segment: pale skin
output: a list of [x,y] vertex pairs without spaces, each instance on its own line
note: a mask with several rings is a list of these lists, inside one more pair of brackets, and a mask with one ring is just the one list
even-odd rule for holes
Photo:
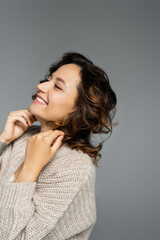
[[[47,80],[50,80],[37,85],[37,92],[48,104],[39,104],[34,101],[30,106],[29,109],[11,112],[8,117],[6,123],[0,136],[0,141],[4,142],[9,143],[23,134],[26,129],[33,124],[34,121],[40,121],[41,129],[40,133],[34,135],[28,139],[26,148],[25,159],[21,166],[17,170],[14,174],[16,178],[14,182],[35,182],[39,174],[44,166],[51,161],[56,152],[62,144],[62,139],[59,138],[64,136],[64,132],[57,130],[51,130],[54,125],[54,121],[61,120],[69,113],[74,111],[74,104],[78,93],[77,88],[78,83],[81,81],[80,72],[80,67],[75,64],[67,64],[62,66],[53,73]],[[65,84],[57,80],[57,77],[63,79],[65,82]],[[47,121],[50,121],[50,126],[46,125]],[[17,121],[21,121],[22,123],[17,123]]]

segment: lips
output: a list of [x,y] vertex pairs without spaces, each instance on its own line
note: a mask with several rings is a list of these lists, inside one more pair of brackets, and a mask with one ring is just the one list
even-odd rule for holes
[[40,98],[48,105],[48,102],[39,95],[38,94],[36,95]]

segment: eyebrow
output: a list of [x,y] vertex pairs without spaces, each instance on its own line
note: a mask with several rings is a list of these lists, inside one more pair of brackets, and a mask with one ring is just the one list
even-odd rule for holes
[[56,80],[61,82],[65,85],[66,85],[65,81],[61,78],[57,77],[56,76]]

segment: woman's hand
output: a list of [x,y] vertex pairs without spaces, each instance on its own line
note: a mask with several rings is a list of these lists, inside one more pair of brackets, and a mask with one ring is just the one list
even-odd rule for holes
[[20,137],[27,129],[27,128],[33,124],[33,122],[37,121],[37,119],[32,115],[28,109],[22,109],[24,110],[14,111],[10,112],[8,116],[5,124],[1,134],[0,135],[0,140],[8,144],[14,140]]
[[30,174],[34,175],[34,174],[38,176],[38,175],[42,169],[53,157],[58,149],[61,145],[62,141],[61,142],[60,136],[64,136],[64,132],[57,130],[47,130],[47,131],[36,134],[32,136],[28,139],[27,144],[25,155],[25,161],[24,159],[23,169],[26,169]]

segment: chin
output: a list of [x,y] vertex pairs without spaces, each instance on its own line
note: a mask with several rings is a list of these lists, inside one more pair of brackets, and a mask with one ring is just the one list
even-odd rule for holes
[[38,121],[36,111],[37,113],[39,112],[35,110],[37,109],[32,105],[34,104],[31,104],[28,109],[29,109],[30,113],[35,116],[35,117]]
[[33,116],[34,114],[34,116],[40,124],[46,121],[47,120],[44,120],[43,116],[40,116],[40,112],[38,108],[33,104],[31,104],[28,109],[29,109],[30,112]]
[[33,106],[32,108],[33,104],[31,104],[28,109],[29,109],[29,110],[33,115],[33,108],[34,110]]

